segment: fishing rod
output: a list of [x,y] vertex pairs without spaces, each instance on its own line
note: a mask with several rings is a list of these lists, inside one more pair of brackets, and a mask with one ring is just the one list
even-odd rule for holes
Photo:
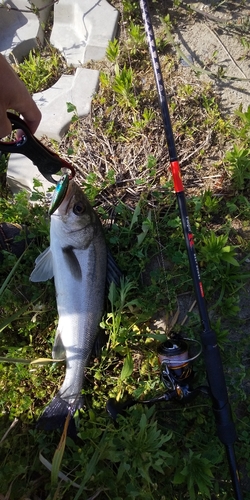
[[183,232],[185,239],[193,283],[202,326],[202,331],[200,335],[210,393],[213,403],[213,408],[218,436],[222,443],[225,445],[228,459],[231,477],[236,499],[239,500],[243,499],[234,448],[234,444],[237,438],[235,427],[232,417],[231,409],[229,401],[221,357],[214,330],[211,327],[204,295],[197,258],[194,245],[194,239],[189,220],[186,204],[184,189],[181,177],[181,172],[176,149],[167,100],[155,39],[154,33],[147,0],[140,0],[140,7],[148,44],[151,59],[164,126],[169,153],[171,171],[181,219]]
[[[147,404],[174,399],[179,399],[184,402],[189,401],[201,392],[207,394],[212,398],[213,409],[218,436],[221,442],[225,445],[231,478],[236,500],[243,500],[239,475],[234,448],[234,444],[237,439],[236,431],[229,401],[221,357],[215,333],[210,324],[199,268],[194,245],[194,239],[188,215],[184,190],[169,111],[160,63],[157,51],[154,33],[147,0],[139,0],[140,7],[152,63],[159,101],[169,153],[171,170],[182,226],[197,303],[202,326],[200,337],[205,364],[208,383],[208,387],[201,386],[195,389],[192,388],[192,370],[191,363],[199,354],[189,358],[188,344],[191,339],[184,339],[177,335],[163,344],[158,351],[159,361],[161,365],[161,378],[167,390],[165,394],[147,401],[139,401],[140,404]],[[125,409],[139,402],[135,400],[130,400],[120,403],[111,398],[107,405],[107,409],[113,419]]]

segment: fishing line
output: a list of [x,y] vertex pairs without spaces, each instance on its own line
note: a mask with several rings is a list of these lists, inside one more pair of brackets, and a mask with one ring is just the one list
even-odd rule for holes
[[[164,259],[161,241],[160,236],[159,228],[155,208],[153,210],[155,223],[157,238],[159,250],[161,269],[162,268],[165,285],[167,296],[168,302],[170,306],[170,312],[172,316],[173,314],[173,313],[171,305],[172,301],[170,296],[170,292],[169,290],[167,274],[166,267]],[[168,329],[166,324],[166,326],[166,332]]]

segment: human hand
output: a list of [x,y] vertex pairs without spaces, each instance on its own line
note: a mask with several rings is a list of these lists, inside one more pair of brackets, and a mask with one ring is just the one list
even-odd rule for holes
[[41,118],[41,113],[28,91],[26,87],[6,60],[2,54],[0,54],[0,138],[4,137],[10,134],[12,130],[11,124],[7,117],[7,110],[12,110],[21,113],[31,132],[34,133],[39,125]]

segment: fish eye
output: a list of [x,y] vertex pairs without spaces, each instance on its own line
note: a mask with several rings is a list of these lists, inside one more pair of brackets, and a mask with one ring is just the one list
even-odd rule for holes
[[85,211],[85,207],[83,203],[79,202],[80,203],[76,203],[73,208],[73,211],[75,215],[80,215]]

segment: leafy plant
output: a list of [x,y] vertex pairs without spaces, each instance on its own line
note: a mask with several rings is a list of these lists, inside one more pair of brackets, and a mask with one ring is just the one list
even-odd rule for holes
[[[155,483],[155,475],[164,475],[165,471],[171,464],[172,458],[170,453],[166,450],[165,445],[171,440],[171,432],[166,433],[162,433],[153,417],[154,408],[144,410],[140,409],[136,412],[131,411],[127,417],[119,417],[119,428],[112,428],[110,424],[103,433],[102,428],[96,428],[96,439],[99,435],[99,441],[98,448],[94,447],[91,442],[90,433],[83,427],[80,433],[80,437],[85,441],[89,441],[90,445],[89,450],[93,458],[95,455],[95,462],[92,461],[92,469],[88,476],[95,477],[95,489],[99,487],[112,489],[113,493],[113,498],[123,498],[125,494],[127,499],[131,499],[142,496],[148,499],[153,498],[154,492],[158,489]],[[86,465],[91,463],[89,454],[84,457],[82,450],[78,460],[83,460]],[[91,482],[83,481],[75,500],[79,498],[84,485],[90,486]],[[93,450],[98,449],[98,454]],[[131,419],[134,424],[131,426]]]
[[113,282],[111,283],[108,296],[111,306],[111,312],[107,314],[107,318],[105,323],[101,325],[106,328],[110,331],[110,345],[111,349],[117,349],[117,346],[121,343],[126,345],[126,338],[128,338],[128,332],[125,333],[124,329],[121,329],[122,315],[124,310],[138,303],[135,299],[129,300],[128,297],[129,293],[135,288],[135,284],[127,279],[121,278],[120,286],[119,290]]
[[137,100],[134,94],[133,77],[133,73],[132,69],[124,66],[121,70],[117,64],[115,67],[115,74],[114,81],[112,87],[116,95],[120,106],[124,106],[129,108],[133,108],[136,106]]
[[128,41],[129,45],[131,49],[131,53],[132,55],[136,53],[137,51],[142,49],[145,45],[145,36],[144,31],[140,25],[136,24],[132,21],[130,23],[129,30],[129,34],[130,38]]
[[239,190],[243,190],[246,186],[246,182],[250,177],[250,149],[241,148],[235,145],[234,144],[233,150],[226,153],[225,158],[228,163],[228,168],[231,175],[232,179],[235,189]]
[[8,161],[8,155],[2,154],[0,151],[0,175],[1,175],[6,172]]
[[190,500],[196,500],[198,491],[202,496],[204,498],[211,498],[210,492],[212,487],[212,481],[213,475],[211,469],[211,465],[209,461],[200,454],[195,455],[190,449],[189,456],[183,458],[184,466],[181,470],[176,473],[174,477],[173,483],[177,485],[185,483],[187,486],[190,498]]
[[210,262],[214,264],[221,264],[222,261],[226,262],[234,266],[239,266],[238,262],[235,258],[235,252],[236,248],[230,245],[227,245],[228,239],[228,235],[221,235],[217,236],[212,230],[209,235],[203,237],[202,242],[203,243],[200,248],[200,252],[202,259],[206,262]]
[[144,109],[143,114],[142,112],[142,116],[139,120],[137,116],[133,116],[133,122],[130,129],[129,136],[134,136],[134,135],[142,133],[144,129],[150,125],[150,122],[154,119],[155,115],[155,114],[152,110],[148,109]]
[[117,59],[119,55],[119,43],[117,39],[113,39],[115,40],[110,40],[106,52],[107,57],[110,62],[116,62]]
[[58,79],[61,73],[62,60],[60,53],[53,48],[50,48],[50,57],[45,57],[41,55],[41,51],[39,49],[30,51],[28,57],[21,63],[16,64],[16,70],[19,76],[25,84],[30,93],[33,93],[44,90],[49,87]]
[[242,139],[246,144],[247,145],[249,145],[250,133],[250,105],[244,113],[242,110],[242,106],[234,113],[239,117],[240,121],[240,126],[238,126],[232,127],[232,131],[234,135]]

